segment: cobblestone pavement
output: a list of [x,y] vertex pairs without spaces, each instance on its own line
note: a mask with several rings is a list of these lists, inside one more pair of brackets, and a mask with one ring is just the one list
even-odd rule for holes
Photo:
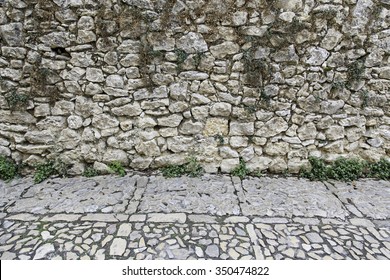
[[120,178],[112,176],[89,178],[52,179],[40,184],[33,184],[32,179],[19,179],[7,184],[0,181],[0,259],[305,259],[390,259],[390,182],[384,181],[366,180],[350,183],[329,182],[325,183],[312,182],[295,178],[253,178],[242,180],[228,176],[206,175],[201,178],[184,178],[166,179],[161,177],[138,174]]

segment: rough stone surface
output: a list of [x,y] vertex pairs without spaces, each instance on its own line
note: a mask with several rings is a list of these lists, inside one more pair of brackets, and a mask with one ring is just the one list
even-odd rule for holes
[[[231,171],[239,154],[252,172],[262,170],[298,173],[301,167],[307,165],[309,156],[319,156],[331,162],[340,157],[358,157],[375,161],[382,158],[389,159],[389,128],[390,72],[388,56],[390,49],[389,1],[355,0],[326,1],[322,0],[302,0],[250,1],[163,1],[141,0],[105,1],[100,5],[90,0],[49,0],[45,1],[3,1],[0,10],[0,153],[31,170],[38,163],[56,159],[72,164],[70,174],[81,175],[88,167],[95,166],[105,174],[109,171],[107,166],[118,159],[125,167],[140,170],[161,167],[193,154],[207,172]],[[234,157],[219,152],[220,148],[230,148]]]
[[[214,176],[209,178],[209,182],[208,186],[203,184],[203,180],[198,179],[182,178],[166,180],[161,180],[161,178],[152,178],[145,191],[144,196],[139,206],[142,212],[150,213],[157,212],[171,212],[173,206],[174,212],[196,213],[209,214],[216,214],[221,215],[238,213],[239,208],[237,199],[233,196],[234,187],[229,179]],[[203,199],[203,204],[198,202]],[[178,192],[174,190],[179,190]]]
[[[320,259],[365,259],[390,260],[390,223],[387,214],[389,183],[382,181],[364,179],[350,184],[333,182],[315,183],[294,178],[252,178],[241,181],[238,177],[206,175],[199,178],[184,178],[168,179],[152,175],[146,176],[138,174],[122,178],[113,176],[84,179],[77,178],[57,180],[50,180],[40,192],[41,185],[33,185],[31,177],[6,183],[0,182],[0,256],[1,260],[59,259],[76,260],[103,259],[140,260],[162,259],[171,260],[209,259],[228,260]],[[65,208],[81,203],[91,205],[104,205],[104,208],[85,208],[78,214],[67,213]],[[118,196],[127,202],[103,203],[117,194],[119,190],[125,190]],[[28,205],[49,205],[38,212],[30,211]],[[24,209],[13,208],[19,200],[24,200]],[[93,182],[94,188],[86,188],[86,182]],[[58,213],[51,215],[54,203]],[[113,192],[101,192],[107,188],[112,188]],[[132,185],[135,191],[127,190]],[[80,196],[87,198],[80,202]],[[369,196],[369,188],[374,189]],[[50,188],[52,182],[56,187]],[[119,203],[124,206],[116,208]],[[64,203],[67,207],[61,208]]]
[[[276,216],[283,216],[287,217],[296,216],[302,216],[309,217],[318,216],[326,218],[338,218],[345,219],[347,212],[342,203],[330,194],[322,183],[300,181],[299,179],[277,179],[265,178],[263,179],[252,179],[243,181],[244,198],[244,202],[241,206],[243,212],[247,215]],[[288,193],[283,192],[286,188],[290,189]]]

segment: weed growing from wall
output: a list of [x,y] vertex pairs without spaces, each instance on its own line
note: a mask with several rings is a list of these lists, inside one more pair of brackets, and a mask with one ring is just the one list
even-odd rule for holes
[[320,10],[313,14],[318,18],[320,18],[328,20],[333,20],[337,15],[337,10],[331,9],[322,9],[324,10]]
[[246,177],[246,176],[250,174],[250,170],[248,169],[244,160],[242,159],[240,159],[239,165],[237,167],[232,170],[231,174],[234,176],[240,177],[242,179]]
[[18,167],[16,163],[10,159],[8,159],[5,157],[0,155],[0,179],[4,181],[9,181],[15,178],[18,174]]
[[100,172],[92,167],[89,167],[88,169],[87,167],[83,173],[83,176],[88,178],[95,177],[100,175]]
[[188,58],[188,54],[184,51],[179,49],[177,49],[173,52],[175,52],[177,59],[177,64],[181,64]]
[[126,172],[124,168],[120,162],[116,161],[115,161],[111,163],[110,162],[109,167],[112,172],[113,173],[118,175],[122,177],[124,177],[126,174]]
[[374,178],[378,178],[384,180],[390,180],[390,161],[383,159],[382,159],[378,162],[369,164],[369,176]]
[[53,175],[64,177],[62,178],[68,177],[68,171],[71,166],[72,165],[67,164],[60,160],[52,160],[47,162],[40,164],[36,166],[36,171],[34,177],[34,182],[36,183],[40,183],[44,181],[50,177],[51,176],[55,176]]
[[328,165],[321,159],[310,156],[309,161],[312,167],[308,169],[301,169],[300,176],[310,180],[323,181],[330,180],[330,179],[347,182],[356,180],[367,177],[376,178],[386,180],[390,179],[390,161],[383,159],[376,163],[371,163],[358,159],[353,159],[339,158],[333,163]]
[[350,82],[359,81],[364,73],[365,69],[364,63],[359,61],[354,61],[347,66],[347,73],[348,81]]
[[170,165],[161,169],[161,171],[164,177],[169,178],[178,177],[186,175],[190,177],[198,177],[202,175],[204,171],[203,169],[195,157],[191,157],[189,158],[188,158],[186,163],[182,165]]
[[323,181],[327,180],[328,178],[327,172],[328,168],[324,161],[321,159],[314,157],[310,157],[309,160],[310,166],[311,164],[311,169],[302,169],[300,173],[300,176],[308,179],[314,181],[314,180]]
[[5,95],[5,98],[11,111],[21,109],[26,107],[28,103],[29,98],[27,95],[18,93],[15,90]]
[[327,173],[328,178],[340,181],[353,181],[363,177],[366,166],[366,164],[364,161],[356,159],[351,159],[339,158],[328,168]]
[[344,89],[346,85],[345,86],[345,82],[341,81],[334,81],[331,86],[332,86],[332,89],[337,90],[342,90]]
[[36,167],[36,171],[34,177],[34,182],[37,184],[42,182],[49,178],[49,177],[53,175],[57,175],[57,170],[56,170],[54,161],[48,161],[50,162],[40,164]]

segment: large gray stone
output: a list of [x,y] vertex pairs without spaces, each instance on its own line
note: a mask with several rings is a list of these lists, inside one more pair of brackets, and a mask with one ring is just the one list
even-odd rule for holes
[[24,44],[24,31],[23,24],[21,23],[11,23],[1,26],[0,25],[0,30],[1,36],[4,40],[8,46],[23,46]]
[[125,239],[121,238],[115,238],[112,243],[110,247],[110,252],[108,253],[112,256],[121,256],[123,255],[125,251],[127,246],[127,242]]
[[179,114],[174,114],[167,117],[163,117],[158,119],[158,125],[166,127],[178,127],[182,120],[183,120],[183,116]]
[[182,50],[189,54],[196,53],[202,53],[207,51],[208,47],[206,42],[203,37],[200,33],[190,32],[189,33],[183,36],[177,40],[176,45],[177,48]]
[[97,68],[87,68],[86,73],[86,78],[88,81],[95,82],[103,82],[104,80],[104,76],[102,70]]
[[353,205],[365,216],[370,219],[390,219],[390,183],[386,181],[381,181],[365,179],[366,180],[360,180],[354,183],[355,184],[336,182],[332,182],[335,186],[334,191],[338,198],[344,203]]
[[48,244],[44,244],[37,248],[36,252],[33,259],[36,260],[44,259],[47,258],[50,253],[54,253],[55,251],[54,245],[49,243]]
[[213,46],[210,47],[210,51],[216,58],[221,59],[225,58],[228,55],[232,55],[238,53],[240,49],[240,46],[237,44],[233,42],[229,41]]
[[321,43],[321,47],[329,51],[333,49],[338,45],[341,40],[342,37],[342,33],[333,28],[329,29],[326,35]]
[[322,48],[316,47],[311,47],[307,50],[309,57],[306,62],[308,64],[314,66],[322,65],[326,60],[329,57],[330,53],[326,50]]
[[26,140],[31,143],[34,144],[53,144],[55,140],[55,136],[53,134],[50,130],[43,130],[41,131],[28,131],[25,135]]
[[112,109],[112,113],[117,116],[132,116],[130,117],[139,116],[142,112],[142,110],[139,104],[140,103],[135,103],[131,104],[128,104],[120,107],[114,108]]
[[164,180],[160,177],[151,177],[139,206],[140,213],[170,213],[174,212],[179,213],[209,214],[216,215],[237,215],[240,211],[238,205],[237,197],[234,195],[235,189],[229,177],[209,175],[207,177],[199,178],[192,178],[184,177]]
[[94,116],[92,120],[92,125],[100,129],[105,129],[117,127],[119,126],[119,122],[116,118],[111,116],[107,114],[101,114]]
[[272,55],[273,59],[277,62],[291,62],[298,63],[299,58],[296,52],[294,45],[290,45],[289,47],[282,49],[276,52]]
[[244,195],[241,201],[241,208],[244,215],[271,216],[275,216],[290,217],[294,216],[305,217],[313,217],[336,218],[344,219],[349,214],[341,202],[326,188],[324,184],[315,182],[310,182],[305,180],[293,178],[283,179],[285,178],[252,178],[243,181],[243,185]]
[[231,122],[230,124],[230,128],[229,135],[236,135],[240,136],[245,135],[253,135],[254,133],[254,123],[247,123],[235,122]]
[[41,42],[48,46],[52,48],[59,48],[57,47],[65,48],[69,46],[70,46],[71,42],[70,38],[70,34],[67,32],[52,32],[52,33],[45,35],[40,38]]
[[288,123],[281,117],[275,117],[265,123],[265,125],[259,129],[256,133],[257,136],[265,137],[269,137],[274,136],[280,133],[288,130]]

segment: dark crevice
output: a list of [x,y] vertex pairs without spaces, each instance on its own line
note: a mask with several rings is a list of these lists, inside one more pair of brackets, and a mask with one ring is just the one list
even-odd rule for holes
[[52,51],[58,55],[67,56],[67,57],[71,57],[72,56],[68,53],[70,52],[67,52],[65,48],[61,47],[55,47],[50,49],[52,50]]

